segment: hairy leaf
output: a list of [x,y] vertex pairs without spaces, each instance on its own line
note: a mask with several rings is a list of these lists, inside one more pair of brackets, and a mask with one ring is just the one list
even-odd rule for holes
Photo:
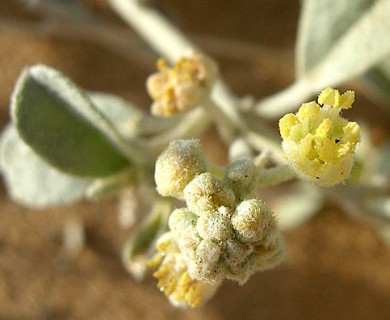
[[129,102],[117,96],[99,92],[91,92],[89,95],[94,104],[115,126],[118,131],[125,137],[130,137],[155,134],[169,129],[175,126],[183,119],[182,115],[166,118],[156,117],[144,112]]
[[329,85],[336,85],[361,74],[382,61],[390,55],[390,0],[347,0],[343,1],[331,0],[305,0],[297,46],[297,57],[298,73],[300,77],[309,79],[315,83],[316,90]]
[[313,68],[317,66],[337,42],[352,27],[373,4],[373,0],[346,0],[342,1],[328,0],[323,0],[319,1],[313,0],[304,0],[299,23],[299,28],[296,51],[296,70],[298,78],[303,76]]
[[11,197],[20,204],[35,208],[43,208],[72,203],[84,197],[87,188],[93,181],[89,179],[79,178],[67,175],[59,171],[48,164],[37,155],[20,137],[14,126],[10,125],[3,131],[0,142],[0,166],[7,189]]
[[390,0],[304,0],[296,48],[297,80],[289,87],[275,95],[259,102],[256,108],[257,112],[266,117],[277,117],[293,110],[301,103],[328,86],[337,86],[355,77],[360,76],[372,68],[380,64],[390,57]]
[[167,231],[168,225],[168,218],[172,209],[170,201],[161,199],[156,201],[154,205],[141,225],[136,229],[132,235],[127,241],[122,254],[124,263],[128,271],[137,279],[142,279],[143,276],[146,270],[146,262],[152,258],[156,251],[154,246],[157,240],[163,233]]
[[13,119],[21,137],[32,149],[56,168],[68,173],[80,176],[102,177],[116,173],[129,165],[129,161],[120,150],[121,142],[118,134],[110,123],[92,104],[86,95],[73,83],[59,72],[43,65],[36,65],[24,71],[17,84],[12,98],[12,111]]

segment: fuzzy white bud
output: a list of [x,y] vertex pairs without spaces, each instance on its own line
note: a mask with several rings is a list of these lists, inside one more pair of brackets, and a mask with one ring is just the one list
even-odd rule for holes
[[164,196],[172,196],[181,199],[183,196],[183,190],[190,181],[198,175],[206,170],[206,164],[198,140],[176,140],[171,142],[166,150],[161,154],[157,160],[155,170],[155,179],[157,186],[157,191]]
[[193,212],[199,215],[206,214],[212,214],[221,206],[226,206],[228,207],[234,205],[235,199],[233,191],[225,186],[223,182],[212,176],[210,173],[206,172],[199,175],[190,182],[184,189],[184,195],[188,208]]
[[239,240],[243,242],[256,242],[265,237],[267,232],[273,233],[277,228],[276,221],[271,211],[262,200],[254,199],[250,199],[242,202],[238,205],[232,217],[231,221]]
[[256,168],[252,160],[248,159],[244,159],[233,162],[226,170],[225,173],[225,180],[226,184],[232,188],[237,199],[235,200],[240,201],[253,197],[255,190],[257,179],[257,175]]

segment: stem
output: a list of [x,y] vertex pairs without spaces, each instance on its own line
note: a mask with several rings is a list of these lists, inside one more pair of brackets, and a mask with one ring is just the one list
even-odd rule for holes
[[109,0],[109,3],[113,9],[119,16],[136,30],[141,37],[156,51],[162,54],[172,62],[180,58],[185,51],[195,49],[195,46],[156,10],[152,8],[142,4],[137,0]]
[[231,163],[240,159],[247,158],[252,158],[252,152],[250,147],[247,141],[244,137],[240,136],[239,136],[230,144],[229,149],[229,159]]
[[267,169],[261,169],[259,176],[259,180],[258,182],[260,186],[271,186],[279,184],[283,182],[286,182],[291,180],[297,177],[295,173],[292,168],[288,165],[278,165],[278,166]]
[[134,186],[130,186],[124,189],[123,189],[121,193],[119,198],[118,209],[118,222],[119,226],[123,229],[129,229],[134,226],[138,219],[140,200],[138,197],[137,190]]
[[[166,19],[156,10],[141,4],[136,0],[109,0],[110,4],[115,11],[144,38],[153,49],[173,62],[179,58],[187,51],[194,50],[201,52],[203,51],[196,46],[182,33]],[[229,119],[227,123],[235,124],[233,125],[242,129],[246,128],[237,109],[238,100],[229,90],[221,79],[214,86],[212,95],[215,105],[222,111],[225,119]]]
[[76,258],[81,252],[84,247],[85,243],[85,233],[84,226],[82,218],[74,214],[72,214],[67,218],[63,227],[63,243],[65,251],[68,256],[72,258]]
[[231,120],[215,102],[211,100],[209,100],[202,106],[206,115],[208,113],[209,118],[214,122],[217,128],[219,134],[227,145],[231,142],[235,133],[234,132],[236,127],[235,123],[231,121]]
[[230,124],[236,128],[238,128],[242,131],[246,131],[248,126],[244,123],[240,114],[237,107],[239,104],[239,99],[231,92],[226,84],[220,79],[214,84],[212,94],[212,98],[217,106],[225,115],[229,120]]
[[282,164],[286,163],[286,161],[281,150],[280,145],[269,139],[261,135],[251,131],[251,132],[246,133],[245,137],[250,145],[257,150],[262,152],[266,151],[270,151],[271,154],[274,159],[277,163]]
[[255,112],[265,118],[272,119],[277,118],[295,109],[302,103],[310,97],[315,91],[311,88],[310,84],[307,80],[303,79],[294,83],[290,86],[274,95],[273,95],[258,102],[255,107]]
[[152,148],[154,152],[159,153],[164,150],[170,141],[178,139],[184,139],[189,138],[198,137],[209,127],[210,123],[210,118],[202,108],[198,108],[186,114],[182,121],[178,123],[175,127],[170,130],[160,134],[151,138],[145,142],[148,146]]

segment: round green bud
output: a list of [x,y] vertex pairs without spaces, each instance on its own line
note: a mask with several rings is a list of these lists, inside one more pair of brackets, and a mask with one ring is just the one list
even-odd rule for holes
[[171,142],[166,150],[161,154],[157,160],[155,170],[155,179],[157,187],[157,191],[163,196],[172,196],[181,199],[183,198],[183,190],[188,183],[201,173],[206,171],[206,163],[201,151],[200,145],[198,140],[176,140]]

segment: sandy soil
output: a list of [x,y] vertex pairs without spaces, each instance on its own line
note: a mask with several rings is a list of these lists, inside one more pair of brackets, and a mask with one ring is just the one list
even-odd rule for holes
[[[248,319],[296,320],[300,319],[375,320],[390,319],[390,245],[383,242],[372,227],[354,219],[330,205],[309,222],[285,233],[287,256],[284,263],[273,270],[254,275],[244,287],[227,281],[208,305],[197,310],[178,310],[173,308],[155,286],[155,280],[151,277],[138,284],[125,271],[120,260],[121,248],[129,233],[118,226],[116,198],[97,203],[84,202],[71,206],[49,210],[31,210],[9,201],[2,186],[0,196],[0,320],[42,319],[160,319],[219,320]],[[162,11],[177,23],[201,46],[219,60],[223,74],[235,92],[259,97],[276,91],[288,85],[293,80],[293,50],[299,6],[299,1],[179,1],[155,1]],[[17,76],[25,66],[40,62],[51,65],[61,70],[86,89],[113,92],[147,107],[149,102],[144,90],[144,80],[153,67],[152,56],[132,33],[128,34],[136,50],[130,55],[112,49],[104,40],[88,41],[85,36],[68,32],[57,32],[40,28],[38,16],[22,9],[15,1],[0,0],[0,118],[2,127],[8,119],[9,96]],[[67,257],[62,246],[62,227],[72,214],[84,219],[86,231],[86,244],[80,255],[74,259]],[[225,150],[210,131],[203,144],[210,159],[224,164]],[[116,21],[115,15],[108,12],[104,1],[89,0],[84,3],[110,21]],[[371,116],[378,123],[377,136],[386,135],[386,121],[381,122],[374,110]],[[122,25],[118,20],[118,27],[122,30]],[[369,102],[363,98],[361,104]]]

